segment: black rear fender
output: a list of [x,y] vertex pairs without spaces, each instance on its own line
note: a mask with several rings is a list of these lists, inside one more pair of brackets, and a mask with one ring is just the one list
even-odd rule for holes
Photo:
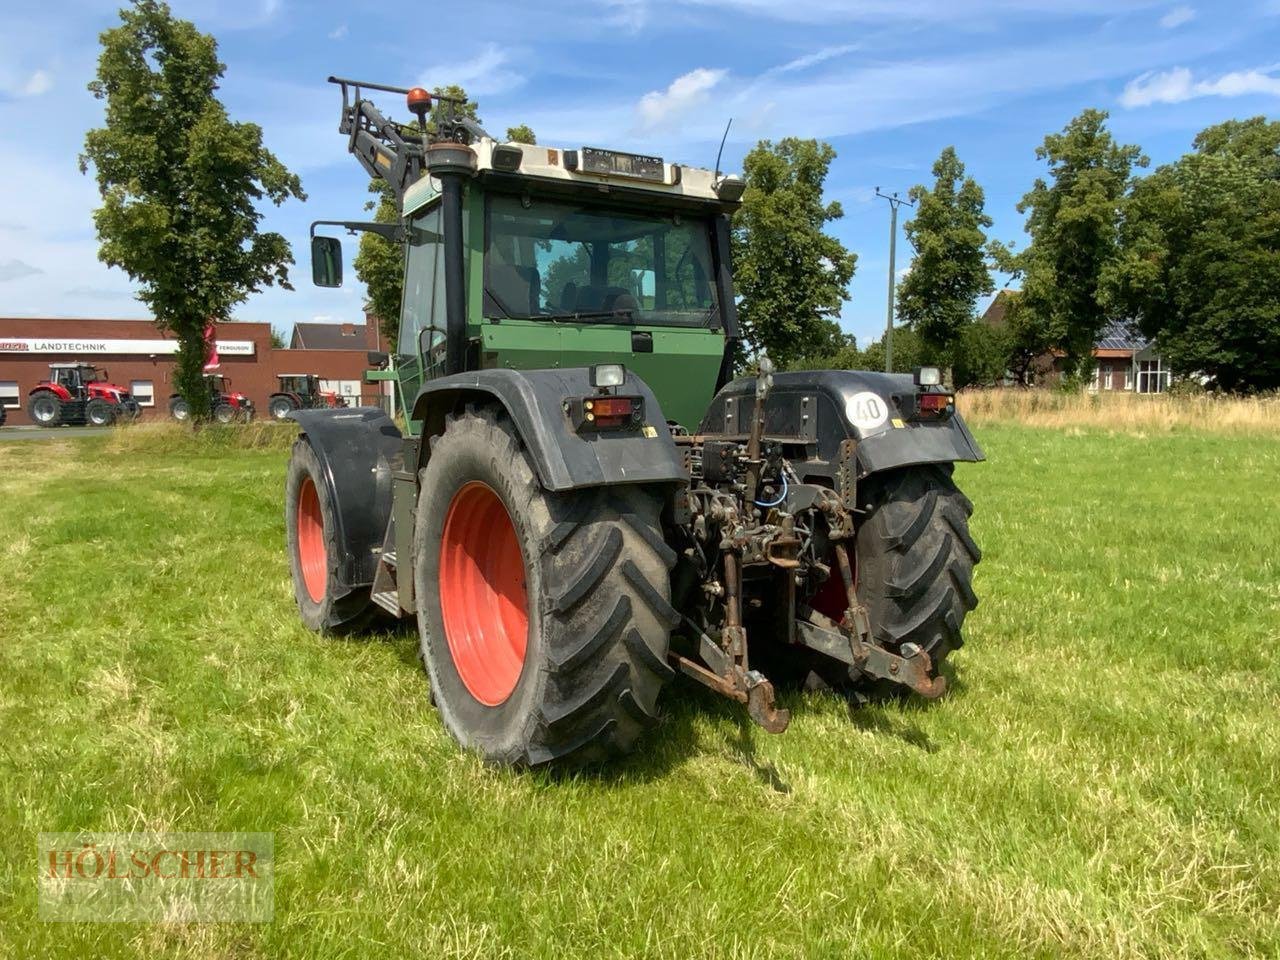
[[400,460],[402,443],[400,431],[386,413],[376,407],[350,409],[294,410],[288,416],[299,424],[301,436],[310,444],[321,466],[324,483],[333,503],[337,505],[336,538],[340,553],[337,578],[346,587],[354,589],[372,584],[391,511],[392,497],[392,471]]
[[[958,413],[939,420],[910,420],[910,406],[903,401],[917,392],[912,376],[864,371],[818,370],[777,373],[765,407],[765,432],[769,437],[792,438],[804,443],[812,462],[805,468],[817,475],[834,477],[842,441],[856,441],[857,478],[909,465],[984,460],[983,452]],[[747,433],[754,404],[755,378],[739,378],[722,389],[712,401],[700,427],[700,433],[738,435]]]
[[[447,415],[474,401],[495,403],[504,408],[533,460],[541,484],[546,490],[559,491],[616,484],[684,483],[688,477],[656,398],[646,383],[628,369],[625,383],[615,391],[621,396],[641,396],[644,401],[644,422],[630,429],[610,431],[577,431],[564,410],[565,402],[575,398],[589,398],[596,394],[586,368],[537,370],[494,369],[460,373],[425,383],[414,402],[412,420],[421,422],[424,441],[443,432]],[[420,443],[420,468],[430,456],[430,442]]]

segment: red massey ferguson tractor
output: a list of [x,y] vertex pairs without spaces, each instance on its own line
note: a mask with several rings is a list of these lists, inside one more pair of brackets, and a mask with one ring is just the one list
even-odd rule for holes
[[329,409],[347,407],[347,401],[335,392],[321,390],[319,377],[311,374],[278,375],[279,390],[271,395],[268,404],[270,415],[277,420],[286,420],[292,411],[303,409]]
[[[223,375],[206,373],[203,378],[210,394],[210,411],[217,422],[229,424],[237,421],[250,422],[254,414],[254,405],[248,397],[231,389],[231,380]],[[189,402],[177,393],[173,393],[169,401],[170,416],[177,421],[186,421],[190,419],[191,411]]]
[[50,377],[36,385],[29,393],[27,410],[33,423],[42,427],[54,427],[64,424],[88,424],[94,426],[107,426],[121,420],[134,420],[140,415],[140,407],[129,391],[110,382],[106,370],[87,363],[56,363],[50,365]]

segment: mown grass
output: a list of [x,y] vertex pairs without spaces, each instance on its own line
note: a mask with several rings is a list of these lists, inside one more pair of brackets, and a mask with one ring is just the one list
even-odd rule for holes
[[[935,705],[890,702],[853,710],[832,695],[791,694],[792,729],[775,738],[747,724],[739,710],[684,685],[669,691],[666,720],[639,755],[602,773],[572,778],[492,770],[456,750],[429,707],[410,632],[346,641],[309,635],[296,621],[282,548],[282,449],[143,450],[98,440],[0,446],[0,956],[381,957],[1276,957],[1280,940],[1280,557],[1280,440],[1183,432],[1147,436],[992,425],[979,431],[991,460],[958,471],[977,508],[973,528],[986,553],[952,695]],[[272,830],[276,849],[276,919],[264,925],[57,924],[36,920],[36,833],[77,830]]]

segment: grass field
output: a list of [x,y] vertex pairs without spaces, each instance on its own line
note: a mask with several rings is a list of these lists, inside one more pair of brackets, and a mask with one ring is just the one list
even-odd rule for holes
[[[986,552],[952,694],[941,702],[850,707],[832,695],[790,694],[791,730],[775,738],[746,723],[740,711],[686,685],[668,691],[665,721],[638,756],[601,773],[570,779],[489,769],[454,749],[430,708],[411,633],[349,641],[312,636],[297,623],[282,545],[283,449],[266,434],[262,450],[161,436],[0,446],[0,957],[764,957],[1277,957],[1280,948],[1280,437],[1169,430],[1146,436],[1086,429],[1055,431],[993,423],[979,429],[990,462],[959,468],[960,483],[975,502],[974,533]],[[275,920],[265,925],[56,924],[36,920],[36,834],[76,830],[271,830],[276,850]]]

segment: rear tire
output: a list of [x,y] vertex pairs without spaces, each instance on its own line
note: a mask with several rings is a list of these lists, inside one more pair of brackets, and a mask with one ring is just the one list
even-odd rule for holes
[[84,415],[86,424],[96,427],[106,427],[112,425],[116,418],[116,409],[111,403],[97,396],[86,403]]
[[65,418],[63,403],[58,396],[50,391],[41,391],[32,395],[28,402],[28,415],[33,423],[42,427],[56,427],[62,424]]
[[309,442],[303,437],[295,442],[287,470],[285,494],[286,540],[296,601],[302,622],[311,630],[338,633],[356,632],[370,623],[380,610],[372,601],[368,586],[350,592],[337,580],[336,508],[325,485],[323,470]]
[[183,397],[175,397],[171,399],[169,406],[170,416],[175,420],[181,422],[185,422],[189,420],[191,416],[190,404]]
[[269,412],[273,419],[278,420],[283,420],[287,419],[290,413],[297,409],[297,405],[288,397],[273,397],[269,403]]
[[858,596],[867,608],[873,637],[894,651],[908,642],[916,644],[931,656],[935,672],[949,653],[963,645],[961,629],[966,614],[979,603],[972,586],[973,569],[982,556],[967,527],[973,506],[952,481],[950,464],[912,467],[870,477],[859,488],[859,501],[870,513],[858,529],[856,541]]
[[459,743],[493,763],[535,766],[554,762],[575,767],[630,752],[644,731],[656,723],[658,693],[673,673],[667,662],[669,634],[678,616],[670,604],[669,572],[677,557],[661,537],[661,497],[641,486],[619,486],[555,494],[542,489],[527,453],[504,412],[474,408],[448,418],[444,434],[433,441],[431,457],[422,474],[415,530],[413,566],[422,657],[444,726]]
[[231,405],[224,403],[219,403],[214,408],[212,412],[213,417],[218,423],[225,424],[230,424],[236,421],[237,417],[237,412]]

